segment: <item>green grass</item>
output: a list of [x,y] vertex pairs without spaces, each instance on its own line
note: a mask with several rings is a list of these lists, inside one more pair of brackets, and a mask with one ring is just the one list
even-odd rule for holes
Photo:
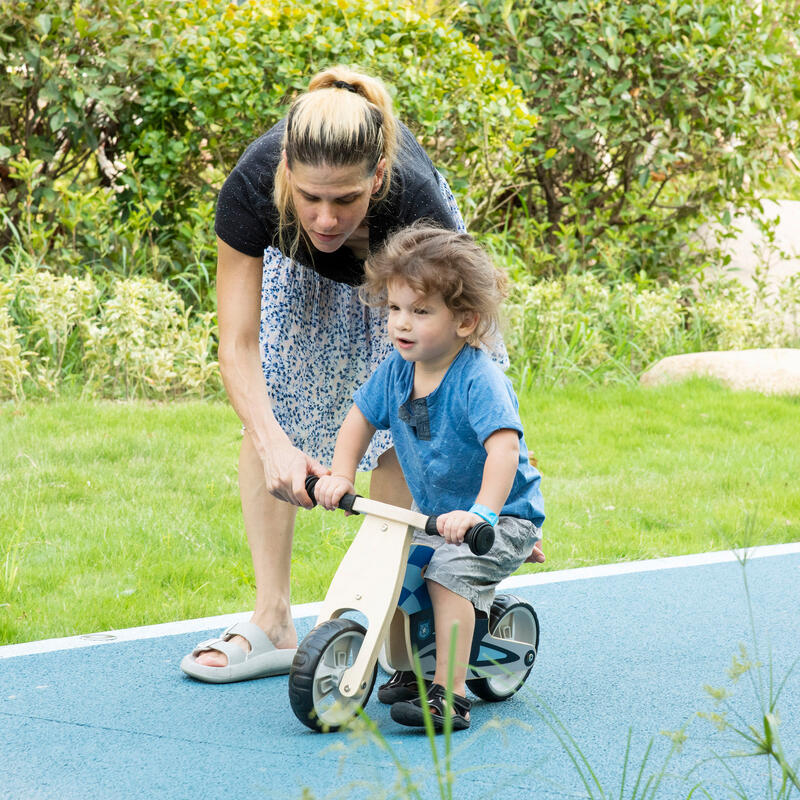
[[795,443],[800,398],[766,397],[753,393],[733,393],[710,381],[695,381],[656,390],[621,386],[595,389],[575,386],[521,397],[527,440],[542,473],[548,519],[544,530],[550,566],[558,568],[800,540],[800,496],[794,479],[800,472],[800,452]]
[[[0,406],[0,643],[7,643],[247,610],[253,598],[252,570],[242,528],[236,479],[239,427],[231,409],[224,404],[196,402],[169,405],[70,401]],[[730,392],[709,382],[695,382],[654,391],[622,386],[595,388],[579,386],[524,393],[521,398],[527,440],[543,474],[548,520],[544,531],[549,570],[592,564],[800,540],[800,496],[792,478],[800,473],[800,454],[794,445],[800,400]],[[317,510],[300,514],[293,556],[293,602],[319,601],[359,520]]]

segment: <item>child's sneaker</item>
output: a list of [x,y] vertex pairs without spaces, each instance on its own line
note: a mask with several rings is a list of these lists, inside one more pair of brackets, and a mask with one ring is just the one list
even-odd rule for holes
[[444,728],[445,714],[449,712],[452,716],[452,731],[465,730],[470,727],[469,713],[471,706],[471,702],[465,698],[454,694],[452,698],[452,706],[448,707],[446,700],[446,693],[445,688],[433,682],[429,688],[425,699],[418,697],[413,700],[398,702],[391,707],[390,714],[393,720],[403,725],[414,727],[425,727],[425,717],[423,702],[427,704],[430,710],[435,731],[440,733]]
[[[418,698],[419,694],[418,686],[416,676],[413,671],[396,671],[388,682],[380,686],[378,690],[378,698],[381,703],[389,705],[399,702],[411,700]],[[430,685],[430,681],[425,681],[426,688]]]

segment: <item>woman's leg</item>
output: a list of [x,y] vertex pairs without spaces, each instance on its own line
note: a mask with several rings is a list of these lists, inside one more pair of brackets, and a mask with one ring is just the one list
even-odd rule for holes
[[411,508],[412,498],[407,486],[393,446],[379,457],[377,466],[371,475],[370,486],[370,498],[404,508]]
[[[277,649],[297,647],[297,637],[291,613],[290,588],[291,551],[297,507],[277,499],[267,492],[262,463],[245,431],[240,453],[239,466],[239,485],[245,527],[253,563],[256,586],[256,602],[251,621],[263,629]],[[208,666],[226,666],[227,658],[222,652],[210,650],[199,654],[196,659],[198,663]],[[237,636],[232,639],[246,651],[250,648],[247,641]]]
[[[239,461],[239,482],[244,522],[254,568],[256,587],[256,602],[251,621],[263,629],[277,649],[297,647],[297,636],[291,614],[290,588],[291,549],[297,508],[275,498],[267,492],[262,465],[247,433],[245,431]],[[411,496],[407,488],[393,447],[381,455],[371,477],[370,496],[381,501],[407,508],[411,506]],[[197,655],[197,662],[206,666],[226,666],[228,657],[218,651],[210,650]],[[250,645],[243,638],[236,636],[231,639],[247,651]]]

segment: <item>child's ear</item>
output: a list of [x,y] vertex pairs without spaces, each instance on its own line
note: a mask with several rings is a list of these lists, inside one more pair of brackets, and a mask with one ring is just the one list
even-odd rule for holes
[[458,336],[466,339],[474,332],[478,325],[479,321],[479,315],[477,311],[471,310],[467,311],[461,312],[461,320],[457,332]]

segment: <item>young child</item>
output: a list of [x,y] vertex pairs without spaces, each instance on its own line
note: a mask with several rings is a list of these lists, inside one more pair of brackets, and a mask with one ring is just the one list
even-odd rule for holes
[[[395,234],[378,254],[368,259],[362,297],[369,303],[388,307],[388,333],[395,349],[355,394],[353,404],[338,434],[330,476],[322,477],[314,490],[318,503],[333,510],[344,493],[353,492],[356,468],[376,429],[390,429],[401,467],[416,505],[424,515],[438,515],[439,538],[417,531],[413,540],[436,548],[424,577],[433,605],[436,634],[436,673],[423,701],[419,696],[413,672],[399,672],[379,689],[379,700],[391,703],[391,718],[404,725],[424,726],[423,702],[430,707],[436,727],[441,730],[446,712],[453,715],[453,731],[470,727],[465,685],[476,611],[488,615],[497,583],[515,571],[529,556],[536,561],[544,516],[539,473],[531,466],[511,382],[477,345],[496,334],[499,307],[504,294],[505,278],[468,235],[416,224]],[[489,554],[477,557],[462,542],[467,531],[484,519],[495,526],[495,543]],[[452,709],[444,708],[452,636],[456,636]]]

